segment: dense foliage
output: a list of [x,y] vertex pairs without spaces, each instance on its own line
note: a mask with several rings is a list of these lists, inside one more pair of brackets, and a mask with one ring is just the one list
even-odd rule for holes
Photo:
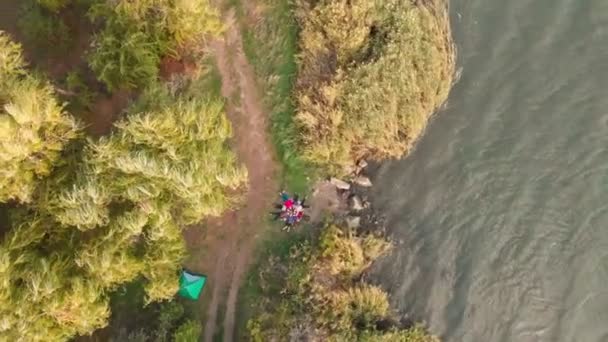
[[[138,282],[134,282],[120,289],[117,294],[113,296],[111,305],[113,313],[111,321],[103,337],[110,342],[198,342],[202,331],[201,323],[194,316],[191,310],[196,310],[196,303],[187,303],[177,300],[158,302],[142,307],[141,296],[142,289]],[[191,306],[187,304],[195,304]]]
[[62,151],[69,142],[77,136],[78,125],[74,119],[64,112],[64,107],[57,99],[51,86],[41,77],[28,72],[25,68],[21,47],[10,40],[4,32],[0,31],[0,202],[11,200],[29,202],[38,180],[49,175],[59,160]]
[[93,20],[103,23],[104,29],[95,36],[89,58],[89,64],[98,77],[111,90],[119,88],[138,88],[154,82],[158,75],[159,64],[162,56],[171,55],[177,57],[184,51],[189,51],[203,40],[206,35],[220,33],[222,28],[216,11],[207,0],[181,0],[177,1],[161,0],[114,1],[108,0],[98,2],[91,7],[89,14]]
[[42,56],[54,56],[63,53],[71,47],[71,34],[70,30],[59,15],[53,11],[46,8],[36,2],[31,1],[24,1],[18,22],[19,29],[22,33],[25,45],[29,47],[30,51],[38,58]]
[[[79,139],[76,123],[55,99],[51,86],[25,70],[19,47],[2,34],[0,38],[0,91],[3,107],[0,117],[0,173],[1,202],[16,199],[26,203],[9,209],[11,225],[0,246],[0,338],[13,341],[61,341],[78,334],[88,334],[106,324],[110,313],[108,295],[120,285],[141,278],[148,302],[171,298],[176,294],[179,268],[186,251],[180,228],[210,215],[218,215],[238,200],[228,194],[229,190],[242,186],[246,180],[246,171],[236,166],[235,158],[225,142],[232,135],[231,127],[224,114],[222,101],[202,96],[195,98],[171,92],[162,85],[149,87],[116,125],[115,133],[95,141]],[[195,333],[196,327],[186,326],[180,330],[180,336]]]
[[57,11],[61,9],[67,5],[72,1],[70,0],[37,0],[40,5],[41,5],[49,10],[56,12]]
[[311,243],[307,241],[295,246],[284,261],[273,256],[259,274],[263,297],[256,307],[257,314],[248,324],[250,338],[254,341],[288,341],[292,340],[313,341],[371,341],[431,342],[438,341],[419,327],[401,327],[392,317],[387,294],[382,289],[357,280],[368,266],[391,247],[384,239],[371,235],[363,236],[351,231],[341,229],[334,225],[328,225],[323,230],[319,238]]
[[305,158],[335,174],[348,173],[359,158],[381,159],[402,156],[409,150],[425,128],[428,118],[445,100],[452,82],[454,60],[445,4],[439,0],[423,1],[381,0],[377,1],[357,0],[298,0],[296,14],[301,29],[300,50],[296,91],[297,105],[296,119],[301,131],[301,146]]

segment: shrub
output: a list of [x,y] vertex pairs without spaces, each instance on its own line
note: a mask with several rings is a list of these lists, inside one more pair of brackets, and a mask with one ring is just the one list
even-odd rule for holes
[[[223,103],[216,99],[187,99],[179,98],[170,103],[159,103],[155,111],[132,113],[115,125],[121,133],[109,138],[103,138],[96,144],[92,146],[92,162],[104,172],[103,176],[112,181],[114,187],[123,199],[137,203],[158,199],[172,203],[181,223],[189,224],[197,221],[204,216],[217,216],[230,207],[235,199],[227,194],[224,190],[245,184],[247,177],[246,169],[237,167],[235,157],[226,144],[232,133],[231,126],[223,111]],[[161,92],[155,95],[162,98],[164,96]],[[150,98],[144,94],[143,99]]]
[[70,98],[67,108],[73,113],[76,113],[83,110],[87,110],[91,111],[95,100],[98,95],[97,92],[89,87],[83,77],[82,73],[76,70],[72,70],[66,74],[66,76],[62,83],[66,87],[67,91],[77,95]]
[[29,202],[38,179],[48,176],[60,159],[60,154],[68,142],[77,137],[79,127],[75,120],[64,112],[63,105],[58,102],[51,86],[36,76],[29,75],[24,68],[20,46],[12,42],[4,33],[0,31],[0,120],[0,202],[15,200],[22,202]]
[[[393,322],[387,294],[381,288],[356,281],[375,258],[388,250],[388,243],[383,239],[372,235],[362,236],[353,232],[345,231],[334,225],[326,225],[318,239],[312,243],[306,241],[295,247],[281,265],[277,266],[273,257],[260,273],[260,277],[280,282],[283,288],[269,287],[261,287],[262,296],[255,307],[256,315],[246,324],[252,341],[288,341],[293,340],[356,341],[435,342],[435,338],[429,335],[421,328],[403,329],[393,323],[382,329],[378,328],[380,322]],[[358,262],[347,263],[346,260],[353,250],[359,251]],[[343,269],[348,271],[349,277],[341,277]],[[326,270],[338,270],[333,273]],[[384,246],[379,248],[369,246]]]
[[0,82],[4,88],[5,87],[9,86],[11,82],[15,82],[17,77],[22,76],[26,74],[25,65],[22,55],[22,50],[21,45],[12,41],[4,31],[0,31]]
[[[112,303],[118,306],[114,309],[120,313],[113,317],[111,323],[104,336],[108,336],[110,341],[121,342],[134,342],[138,341],[145,342],[149,341],[160,342],[195,342],[199,340],[201,330],[201,326],[198,322],[191,319],[192,313],[188,312],[183,304],[175,300],[155,303],[144,307],[140,307],[131,303]],[[137,293],[131,293],[128,289],[124,296],[137,296]]]
[[196,321],[189,320],[178,327],[177,331],[173,334],[173,342],[195,342],[199,341],[202,330],[200,323]]
[[70,47],[71,41],[71,33],[69,28],[57,14],[52,11],[49,7],[45,8],[41,7],[42,1],[41,4],[31,2],[24,4],[23,11],[19,18],[18,25],[20,30],[23,34],[27,46],[31,46],[37,56],[41,55],[46,56],[53,54],[62,53]]
[[139,32],[128,24],[115,23],[111,21],[103,31],[95,36],[91,53],[88,57],[89,65],[98,77],[107,87],[111,91],[121,88],[128,89],[142,87],[148,84],[155,83],[159,71],[160,55],[160,46],[143,32]]
[[424,2],[384,0],[374,2],[362,0],[313,1],[299,0],[297,17],[301,27],[299,66],[296,90],[297,106],[296,121],[301,131],[301,144],[304,157],[331,173],[342,175],[349,173],[357,160],[364,158],[379,159],[400,157],[407,153],[423,131],[429,117],[445,100],[452,82],[454,67],[453,51],[445,6],[438,0]]
[[70,3],[70,0],[37,0],[40,5],[51,11],[56,12]]
[[368,267],[375,259],[384,254],[389,250],[391,245],[384,240],[372,235],[368,235],[364,237],[356,235],[353,231],[345,231],[334,225],[330,225],[323,230],[319,239],[319,257],[323,258],[323,271],[333,275],[344,275],[348,277],[355,276]]
[[174,49],[179,51],[179,49],[201,41],[207,35],[218,35],[222,32],[223,28],[218,11],[210,4],[209,0],[178,0],[173,2],[173,6],[167,7],[166,22],[167,29],[174,43]]
[[355,324],[369,329],[373,329],[375,323],[388,316],[389,314],[389,303],[387,293],[378,287],[367,285],[360,285],[349,289],[344,295],[346,301],[350,310],[350,315]]
[[89,13],[92,20],[102,20],[105,25],[104,30],[95,36],[92,51],[89,57],[89,64],[100,80],[104,82],[111,91],[117,88],[139,88],[153,83],[158,75],[161,56],[168,54],[178,55],[182,50],[193,47],[207,35],[216,35],[222,31],[218,13],[210,4],[208,0],[186,0],[168,1],[160,0],[108,1],[110,0],[93,5]]

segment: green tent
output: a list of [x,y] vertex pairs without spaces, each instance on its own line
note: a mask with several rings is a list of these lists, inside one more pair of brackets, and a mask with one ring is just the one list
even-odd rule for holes
[[182,297],[187,298],[193,300],[197,300],[205,285],[207,277],[203,275],[199,275],[183,270],[179,281],[180,287],[178,292]]

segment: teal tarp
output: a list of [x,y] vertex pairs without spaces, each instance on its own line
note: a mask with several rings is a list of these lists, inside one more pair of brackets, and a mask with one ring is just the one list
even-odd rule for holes
[[199,298],[202,291],[206,283],[207,277],[203,275],[199,275],[183,270],[179,282],[180,286],[178,294],[183,297],[188,299],[195,300]]

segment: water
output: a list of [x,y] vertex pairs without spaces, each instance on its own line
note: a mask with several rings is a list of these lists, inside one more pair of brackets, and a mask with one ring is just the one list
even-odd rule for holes
[[462,77],[451,93],[448,108],[436,116],[417,148],[407,159],[384,164],[375,176],[374,202],[388,217],[394,239],[399,243],[392,255],[379,263],[373,272],[399,309],[427,322],[432,331],[448,341],[501,342],[552,341],[608,341],[608,0],[454,0],[451,5],[452,24],[459,51],[459,64],[463,69]]

